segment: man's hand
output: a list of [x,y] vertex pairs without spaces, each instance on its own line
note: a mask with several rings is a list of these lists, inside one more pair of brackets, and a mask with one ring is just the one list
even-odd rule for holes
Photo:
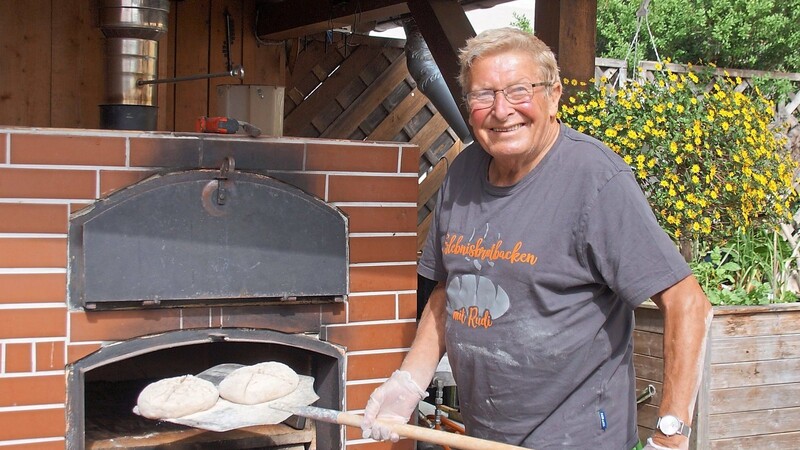
[[383,441],[388,439],[396,443],[399,439],[399,435],[391,431],[391,429],[378,423],[377,420],[404,424],[408,422],[411,415],[416,409],[420,401],[426,397],[427,393],[414,382],[409,372],[399,370],[394,372],[389,379],[372,393],[366,407],[361,427],[363,437]]

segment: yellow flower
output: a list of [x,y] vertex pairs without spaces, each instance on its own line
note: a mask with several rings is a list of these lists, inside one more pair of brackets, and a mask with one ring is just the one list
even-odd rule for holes
[[[793,189],[794,174],[798,172],[798,166],[786,152],[785,140],[775,135],[786,131],[772,128],[774,106],[757,88],[736,92],[737,84],[731,78],[716,77],[689,69],[687,73],[650,71],[646,74],[653,82],[630,81],[622,86],[590,83],[585,89],[575,93],[559,111],[559,119],[576,129],[583,129],[601,139],[633,169],[637,180],[646,192],[659,222],[674,239],[683,236],[700,239],[705,244],[729,238],[737,228],[789,220],[798,198]],[[713,86],[709,92],[702,92],[709,85]]]

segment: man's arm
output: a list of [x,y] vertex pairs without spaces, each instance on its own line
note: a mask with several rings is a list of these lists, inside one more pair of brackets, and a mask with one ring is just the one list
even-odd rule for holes
[[377,422],[378,418],[385,422],[406,423],[416,408],[420,400],[426,396],[425,389],[430,383],[440,360],[445,351],[444,328],[446,317],[446,297],[444,283],[439,282],[433,290],[421,316],[414,341],[399,370],[394,372],[388,380],[373,391],[366,406],[361,428],[363,437],[378,440],[399,440],[399,435],[388,427]]
[[[664,318],[664,377],[659,415],[674,415],[690,426],[702,375],[707,334],[713,315],[712,308],[695,277],[691,275],[651,298],[659,308]],[[688,449],[688,439],[681,435],[666,437],[657,430],[652,439],[655,444],[668,448]]]
[[446,295],[444,282],[439,282],[434,288],[424,309],[417,330],[416,335],[409,352],[403,362],[400,369],[410,372],[413,380],[423,388],[429,385],[435,373],[436,368],[445,351],[445,340],[444,336],[446,316]]

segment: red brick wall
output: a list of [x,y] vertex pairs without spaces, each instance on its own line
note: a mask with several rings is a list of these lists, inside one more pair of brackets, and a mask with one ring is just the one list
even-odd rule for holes
[[[0,445],[4,450],[63,449],[65,426],[65,366],[112,342],[201,323],[224,326],[274,327],[267,315],[258,314],[258,307],[169,309],[142,311],[105,311],[102,315],[68,310],[66,300],[68,215],[115,191],[164,169],[218,168],[225,156],[233,156],[238,170],[256,170],[295,185],[341,208],[350,219],[351,294],[347,303],[334,306],[325,316],[325,335],[330,342],[347,347],[346,409],[361,412],[370,392],[398,366],[414,337],[416,310],[416,213],[418,148],[408,144],[266,138],[220,137],[207,135],[46,129],[0,128],[0,324]],[[347,430],[348,450],[412,449],[412,442],[389,444],[362,440],[357,429]]]

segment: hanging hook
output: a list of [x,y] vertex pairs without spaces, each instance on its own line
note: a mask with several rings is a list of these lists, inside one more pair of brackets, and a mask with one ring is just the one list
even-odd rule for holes
[[217,181],[217,192],[216,199],[218,205],[224,205],[227,200],[227,191],[224,184],[228,181],[229,175],[231,175],[235,169],[235,162],[234,158],[230,156],[226,156],[221,164],[219,175],[215,178]]

